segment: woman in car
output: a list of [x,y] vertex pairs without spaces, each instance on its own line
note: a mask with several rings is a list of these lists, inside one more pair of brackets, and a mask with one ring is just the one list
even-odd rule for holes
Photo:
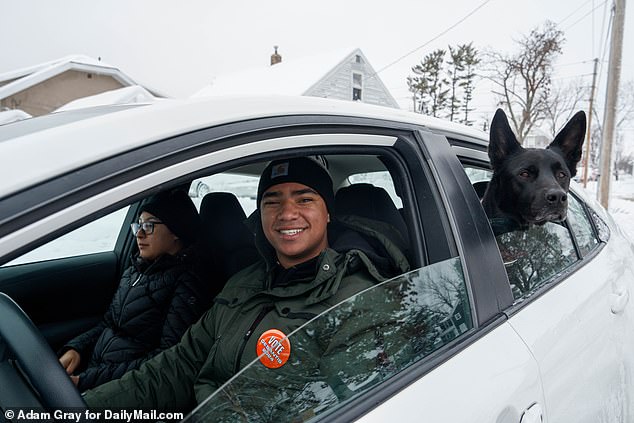
[[131,266],[126,269],[107,312],[97,326],[73,339],[62,348],[60,362],[81,392],[122,376],[126,371],[138,368],[140,364],[167,348],[177,343],[187,328],[198,319],[211,303],[210,290],[201,276],[196,241],[201,222],[195,206],[184,191],[178,190],[159,194],[142,206],[138,222],[131,225],[138,247],[138,253],[133,256]]

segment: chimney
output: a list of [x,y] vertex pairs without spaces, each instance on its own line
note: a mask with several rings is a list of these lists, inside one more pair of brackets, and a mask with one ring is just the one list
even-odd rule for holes
[[281,62],[282,60],[282,56],[278,54],[278,46],[274,46],[274,52],[271,56],[270,58],[270,62],[271,66]]

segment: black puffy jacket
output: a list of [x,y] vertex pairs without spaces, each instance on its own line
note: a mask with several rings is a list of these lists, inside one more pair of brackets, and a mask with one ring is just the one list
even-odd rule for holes
[[195,251],[191,248],[175,256],[167,255],[159,257],[156,261],[149,263],[138,257],[133,259],[133,264],[124,272],[120,284],[106,313],[100,323],[92,329],[76,337],[65,345],[62,352],[72,348],[80,353],[81,360],[78,389],[83,391],[111,380],[120,378],[126,371],[137,368],[145,361],[167,348],[177,343],[187,328],[193,323],[209,308],[212,298],[211,289],[198,270],[198,262]]

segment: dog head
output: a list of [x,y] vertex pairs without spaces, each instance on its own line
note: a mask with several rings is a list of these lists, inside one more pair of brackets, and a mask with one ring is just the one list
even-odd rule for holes
[[579,111],[573,117],[557,135],[552,143],[546,149],[523,148],[517,140],[510,127],[505,113],[499,108],[491,123],[488,153],[494,174],[482,201],[489,217],[510,217],[522,226],[562,221],[566,219],[567,211],[567,196],[570,180],[576,173],[576,167],[581,158],[586,126],[585,112]]

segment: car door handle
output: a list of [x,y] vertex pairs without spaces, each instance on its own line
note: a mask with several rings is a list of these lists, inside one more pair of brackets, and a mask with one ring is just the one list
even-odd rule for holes
[[610,300],[611,306],[611,310],[613,314],[619,314],[623,312],[629,300],[629,293],[627,289],[625,289],[618,293],[612,293]]
[[543,423],[542,411],[541,407],[538,403],[534,403],[529,407],[525,410],[520,419],[520,423]]

